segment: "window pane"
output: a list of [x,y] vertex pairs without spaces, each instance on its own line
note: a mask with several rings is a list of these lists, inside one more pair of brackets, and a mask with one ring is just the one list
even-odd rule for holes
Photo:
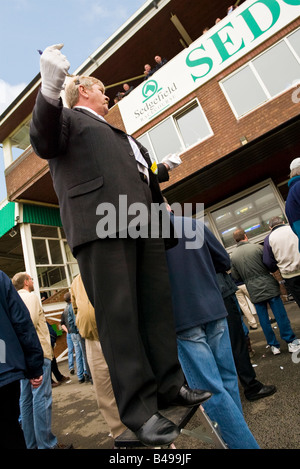
[[184,143],[187,148],[198,142],[200,142],[211,133],[211,131],[207,122],[204,114],[201,108],[198,105],[193,108],[188,110],[182,115],[176,118],[177,123]]
[[67,261],[68,262],[76,262],[76,260],[73,255],[69,246],[65,241],[64,244],[65,250]]
[[290,43],[297,54],[299,59],[300,59],[300,29],[297,30],[290,35],[287,38],[289,42]]
[[276,216],[284,216],[272,189],[269,185],[259,190],[212,213],[213,218],[217,228],[225,247],[233,246],[235,243],[233,239],[233,232],[238,228],[244,229],[249,239],[261,234],[267,235],[269,232],[268,224],[271,217]]
[[63,264],[63,259],[62,255],[59,241],[53,240],[49,240],[49,246],[51,257],[52,264]]
[[46,244],[45,240],[35,239],[32,240],[33,246],[36,264],[49,264],[48,254],[47,253]]
[[148,150],[150,157],[152,161],[155,161],[155,157],[152,151],[151,145],[148,138],[147,134],[137,138],[138,141]]
[[264,53],[259,57],[253,60],[253,64],[271,95],[273,96],[292,86],[293,82],[300,79],[300,65],[284,41],[282,41]]
[[149,131],[149,136],[151,141],[158,161],[160,162],[163,157],[171,153],[175,153],[183,151],[178,135],[171,119],[166,120],[157,126],[153,129]]
[[241,116],[268,100],[266,95],[249,66],[246,66],[235,74],[224,81],[222,84],[235,111],[238,116]]
[[58,238],[58,231],[56,227],[45,226],[41,225],[31,225],[31,229],[32,235],[33,236],[45,237]]
[[69,264],[67,265],[69,273],[69,276],[71,280],[71,283],[75,277],[79,274],[79,269],[78,264]]
[[67,282],[65,268],[63,267],[37,267],[37,271],[39,282],[40,291],[41,290],[46,287],[56,289],[67,287]]
[[63,228],[61,226],[60,231],[61,237],[65,239],[66,237],[65,233]]

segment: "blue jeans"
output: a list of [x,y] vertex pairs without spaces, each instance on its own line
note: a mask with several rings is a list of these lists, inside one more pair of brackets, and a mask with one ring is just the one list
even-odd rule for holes
[[57,440],[51,431],[52,409],[51,365],[51,360],[45,358],[43,368],[43,380],[41,385],[37,388],[33,389],[28,379],[21,380],[21,387],[20,404],[22,427],[24,434],[27,449],[51,449],[57,444]]
[[181,365],[189,386],[195,389],[206,389],[213,393],[212,397],[202,405],[211,420],[218,423],[222,438],[230,449],[260,449],[244,419],[239,392],[237,375],[234,362],[226,318],[224,318],[177,333],[178,354]]
[[82,349],[80,335],[75,333],[71,333],[71,338],[74,345],[76,362],[77,368],[77,375],[79,380],[81,380],[86,372],[86,368],[83,354]]
[[71,336],[68,332],[67,334],[67,338],[68,356],[68,364],[69,370],[75,369],[74,368],[74,356],[73,358],[74,345],[72,341]]
[[284,306],[280,296],[276,296],[265,301],[257,303],[254,303],[259,319],[260,323],[268,344],[275,347],[279,348],[280,345],[276,337],[269,320],[269,316],[267,308],[268,302],[270,306],[275,318],[279,328],[280,333],[280,337],[288,343],[293,342],[296,338],[296,337],[293,331]]

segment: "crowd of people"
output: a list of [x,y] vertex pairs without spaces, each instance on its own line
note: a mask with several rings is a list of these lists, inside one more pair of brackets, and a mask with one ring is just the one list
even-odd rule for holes
[[[168,60],[158,55],[154,56],[154,66],[152,67],[150,63],[145,64],[143,72],[144,76],[144,81],[150,77],[164,65],[168,62]],[[122,100],[126,96],[135,88],[127,83],[124,83],[122,91],[118,91],[114,99],[115,104]],[[227,9],[227,16],[239,6],[235,5],[230,5]],[[202,32],[203,34],[209,31],[210,27],[206,26]],[[215,23],[216,25],[222,19],[220,18],[216,18]]]
[[[145,64],[144,67],[144,81],[146,80],[162,67],[164,65],[168,62],[166,58],[161,58],[160,56],[156,55],[154,58],[155,64],[156,65],[152,68],[150,64]],[[115,97],[114,100],[115,105],[117,103],[129,94],[134,88],[134,87],[129,85],[128,83],[124,83],[123,86],[123,90],[118,92]]]
[[[61,216],[68,243],[78,263],[80,274],[74,280],[66,297],[66,307],[62,317],[62,326],[70,337],[75,350],[78,381],[84,382],[83,376],[89,375],[95,388],[98,405],[114,439],[128,427],[140,442],[149,447],[171,445],[180,434],[178,427],[161,413],[161,409],[173,406],[198,407],[201,403],[211,419],[217,421],[223,440],[230,449],[259,449],[258,444],[244,418],[238,383],[242,385],[246,399],[253,401],[269,397],[276,392],[275,384],[263,384],[257,378],[250,361],[248,336],[236,294],[238,287],[234,280],[245,286],[273,355],[280,353],[280,344],[269,323],[267,304],[271,306],[283,340],[291,353],[300,350],[300,343],[292,328],[280,296],[279,286],[271,273],[279,269],[291,290],[297,297],[300,261],[290,257],[292,251],[283,232],[287,226],[275,219],[270,220],[270,233],[264,247],[251,243],[242,229],[235,230],[234,237],[237,245],[230,258],[224,247],[200,220],[174,216],[161,192],[159,183],[169,179],[169,172],[182,163],[171,156],[153,168],[147,150],[136,140],[107,122],[108,102],[102,82],[92,77],[79,76],[70,80],[64,90],[69,108],[63,106],[60,95],[70,64],[60,51],[62,44],[47,47],[41,58],[41,86],[34,109],[30,133],[32,146],[37,155],[48,160],[61,211]],[[32,276],[25,272],[17,273],[12,280],[0,271],[0,290],[1,340],[8,348],[0,364],[1,447],[36,448],[63,448],[51,430],[52,406],[51,367],[53,355],[49,330],[41,303],[34,291]],[[300,157],[291,163],[290,191],[287,201],[287,216],[290,222],[289,236],[294,239],[293,256],[297,254],[300,217],[299,202]],[[157,220],[157,236],[131,236],[134,216],[129,209],[125,218],[120,215],[120,195],[126,195],[127,207],[121,206],[123,212],[137,202],[148,208],[149,219],[139,221],[138,230],[150,229],[153,205],[160,206],[161,212]],[[114,205],[118,217],[108,231],[94,230],[99,223],[107,226],[107,212],[101,209],[101,203]],[[193,249],[187,249],[186,244],[196,236],[203,241]]]

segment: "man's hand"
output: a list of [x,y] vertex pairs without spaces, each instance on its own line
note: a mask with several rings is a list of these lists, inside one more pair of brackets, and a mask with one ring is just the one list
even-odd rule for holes
[[37,388],[42,384],[43,376],[41,375],[40,377],[31,379],[29,380],[33,388]]
[[40,63],[40,69],[42,81],[42,86],[41,90],[44,95],[52,99],[59,99],[61,91],[70,66],[70,64],[67,59],[60,51],[64,44],[58,44],[47,47],[44,51],[41,56]]
[[175,168],[182,163],[182,161],[178,154],[169,154],[162,159],[161,163],[162,163],[168,166],[167,170],[168,169],[171,170]]

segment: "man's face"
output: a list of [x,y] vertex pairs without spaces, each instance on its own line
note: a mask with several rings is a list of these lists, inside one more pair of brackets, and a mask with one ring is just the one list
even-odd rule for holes
[[27,286],[28,291],[32,292],[34,290],[33,279],[29,276],[28,276],[25,281],[25,285]]
[[104,93],[104,91],[101,85],[99,84],[94,84],[91,89],[86,88],[85,90],[89,97],[88,102],[89,107],[103,117],[108,113],[108,109],[109,99]]

